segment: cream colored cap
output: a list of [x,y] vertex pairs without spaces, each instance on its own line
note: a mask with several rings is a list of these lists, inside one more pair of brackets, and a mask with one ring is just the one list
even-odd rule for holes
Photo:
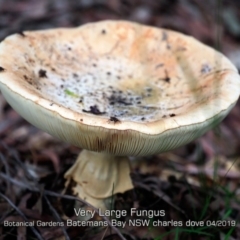
[[118,155],[149,155],[169,150],[188,143],[203,134],[224,118],[236,103],[240,92],[240,78],[236,69],[226,57],[191,37],[175,32],[125,21],[104,21],[88,24],[72,29],[63,28],[37,31],[28,31],[8,37],[0,44],[0,87],[3,94],[12,107],[27,120],[34,125],[51,134],[67,142],[88,150],[112,153]]

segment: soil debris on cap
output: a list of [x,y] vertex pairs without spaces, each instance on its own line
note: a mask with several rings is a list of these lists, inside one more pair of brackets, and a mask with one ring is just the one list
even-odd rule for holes
[[23,31],[20,31],[16,33],[23,37],[27,37],[26,36]]
[[111,116],[109,120],[109,122],[120,123],[121,122],[117,117]]
[[47,76],[46,72],[47,74],[46,70],[40,69],[38,73],[39,73],[39,77],[42,78],[47,78]]
[[99,110],[97,105],[93,105],[95,106],[90,106],[90,110],[84,110],[86,109],[81,110],[86,113],[90,113],[96,115],[102,115],[106,113],[107,112],[102,112]]

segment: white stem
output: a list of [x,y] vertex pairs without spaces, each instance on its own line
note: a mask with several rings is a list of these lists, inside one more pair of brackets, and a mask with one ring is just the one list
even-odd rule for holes
[[105,153],[91,152],[93,151],[83,150],[79,155],[74,165],[65,173],[65,178],[69,180],[72,179],[78,184],[74,189],[75,192],[79,197],[84,199],[91,204],[98,208],[105,208],[102,204],[105,198],[107,200],[108,198],[117,193],[122,193],[133,188],[132,182],[130,176],[130,168],[129,159],[126,157],[119,157]]

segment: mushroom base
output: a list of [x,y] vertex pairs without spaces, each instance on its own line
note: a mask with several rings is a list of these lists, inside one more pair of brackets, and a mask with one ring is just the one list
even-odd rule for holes
[[66,172],[64,177],[67,179],[66,186],[71,179],[78,184],[73,188],[75,194],[97,208],[106,209],[110,208],[111,199],[114,194],[118,193],[122,193],[128,190],[133,189],[133,185],[130,176],[130,165],[128,157],[122,157],[111,155],[112,154],[94,152],[86,150],[82,150],[77,159],[74,165]]

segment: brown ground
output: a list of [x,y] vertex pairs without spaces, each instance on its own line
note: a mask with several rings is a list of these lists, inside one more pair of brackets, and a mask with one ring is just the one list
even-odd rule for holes
[[[30,125],[13,110],[0,94],[0,239],[130,239],[202,239],[240,239],[240,227],[238,221],[240,217],[240,206],[239,202],[240,194],[239,182],[240,152],[240,103],[233,109],[229,115],[217,128],[195,141],[174,151],[146,158],[133,159],[133,167],[132,178],[136,189],[117,196],[114,208],[130,210],[130,208],[164,210],[167,214],[163,217],[155,217],[150,221],[181,221],[184,226],[177,228],[170,225],[166,227],[158,227],[148,226],[117,228],[110,225],[104,228],[82,227],[44,227],[4,227],[4,221],[23,221],[30,222],[40,220],[44,222],[52,222],[65,221],[67,217],[75,219],[73,208],[76,198],[63,195],[64,183],[63,176],[66,170],[71,166],[79,152],[78,148],[61,142]],[[39,1],[29,0],[0,0],[0,41],[12,33],[27,30],[77,26],[89,22],[107,19],[124,19],[176,30],[193,36],[205,43],[218,49],[228,56],[240,71],[240,1],[209,0],[207,1],[197,0],[86,0],[71,1],[63,0],[43,0]],[[185,222],[190,219],[195,223],[204,221],[204,227],[186,227]],[[126,221],[133,219],[150,219],[129,214],[119,220]],[[227,220],[225,227],[214,226],[214,221],[220,220],[223,225],[223,219]],[[231,227],[232,220],[236,221],[236,227]],[[212,227],[206,226],[207,221],[212,223]],[[102,221],[109,221],[106,217]],[[95,219],[100,219],[96,214]]]

